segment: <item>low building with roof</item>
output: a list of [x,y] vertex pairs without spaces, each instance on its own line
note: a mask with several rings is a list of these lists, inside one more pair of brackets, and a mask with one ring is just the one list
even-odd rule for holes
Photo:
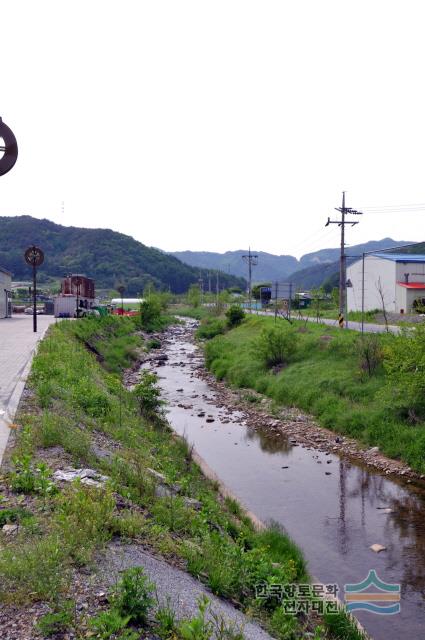
[[0,319],[10,317],[11,315],[11,282],[12,274],[7,270],[0,266]]
[[364,287],[364,311],[382,309],[384,304],[386,311],[401,313],[407,313],[415,309],[417,305],[423,306],[425,302],[425,254],[374,253],[365,255],[363,264],[363,259],[357,260],[347,268],[347,311],[362,311],[362,291]]

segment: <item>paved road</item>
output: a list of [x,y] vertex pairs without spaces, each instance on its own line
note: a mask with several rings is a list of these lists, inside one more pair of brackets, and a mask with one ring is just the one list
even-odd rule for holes
[[9,425],[13,421],[30,367],[37,343],[44,335],[48,327],[56,319],[51,316],[38,316],[38,332],[33,334],[32,316],[22,315],[17,315],[11,318],[0,320],[0,465],[6,447],[10,430]]
[[[387,330],[385,325],[373,323],[368,323],[364,322],[364,332],[369,333],[385,333]],[[348,321],[348,325],[347,329],[352,330],[361,331],[361,322],[352,321]],[[320,323],[328,325],[338,327],[338,321],[333,319],[320,318]],[[388,327],[388,332],[395,334],[400,333],[400,326],[390,325]],[[307,319],[311,322],[316,322],[315,318],[310,317]]]
[[[364,324],[364,333],[385,333],[387,330],[385,326],[386,325],[366,322]],[[334,319],[320,318],[319,324],[323,324],[336,327],[338,326],[338,321]],[[350,330],[361,331],[361,322],[348,321],[348,327],[345,327]],[[388,325],[388,333],[398,334],[401,330],[400,326]],[[264,311],[253,311],[253,314],[272,316],[275,313]],[[317,323],[316,318],[304,315],[302,319],[310,322]],[[292,315],[293,319],[297,319],[297,315]]]

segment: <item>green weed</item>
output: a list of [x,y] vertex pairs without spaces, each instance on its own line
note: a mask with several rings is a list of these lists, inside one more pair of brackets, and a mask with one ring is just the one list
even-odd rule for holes
[[67,600],[58,603],[53,611],[41,617],[38,621],[36,627],[39,632],[45,637],[49,637],[60,633],[64,633],[75,624],[75,602],[71,600]]
[[117,585],[113,597],[113,606],[120,615],[135,623],[145,624],[147,620],[147,616],[154,603],[152,595],[154,591],[154,584],[150,582],[141,567],[135,567],[125,570],[120,581]]

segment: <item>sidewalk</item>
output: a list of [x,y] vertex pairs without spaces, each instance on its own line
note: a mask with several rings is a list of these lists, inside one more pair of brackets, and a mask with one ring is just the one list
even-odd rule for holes
[[38,332],[33,334],[32,315],[17,315],[11,318],[0,320],[0,466],[7,443],[10,431],[9,426],[13,421],[31,364],[32,358],[38,341],[42,339],[49,325],[55,322],[54,316],[37,316]]

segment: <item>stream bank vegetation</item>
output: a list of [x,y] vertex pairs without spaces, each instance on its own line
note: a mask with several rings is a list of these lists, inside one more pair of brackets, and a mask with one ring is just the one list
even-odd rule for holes
[[[182,621],[170,605],[155,603],[155,588],[138,565],[124,572],[110,594],[96,595],[96,568],[111,541],[130,542],[160,555],[204,582],[215,595],[232,600],[233,604],[254,617],[277,638],[284,640],[313,637],[317,640],[328,638],[360,639],[362,634],[343,612],[320,620],[301,614],[296,617],[286,614],[280,601],[271,597],[263,600],[256,597],[256,584],[274,585],[308,581],[307,569],[301,552],[277,526],[258,533],[236,501],[220,498],[216,485],[206,479],[192,459],[190,446],[174,435],[163,417],[154,374],[143,375],[140,384],[130,391],[122,384],[122,372],[138,359],[145,348],[137,318],[110,317],[63,321],[50,328],[34,359],[25,398],[18,415],[19,428],[15,432],[0,482],[0,522],[10,527],[0,532],[0,600],[7,616],[22,625],[26,610],[37,611],[33,637],[51,637],[66,632],[74,638],[122,639],[135,640],[152,633],[165,640],[172,638],[179,640],[241,640],[244,632],[209,611],[209,599],[201,598],[197,615]],[[59,474],[71,469],[82,471],[73,482],[62,481]],[[34,612],[28,624],[33,625]]]
[[418,325],[415,330],[407,329],[400,335],[382,334],[366,334],[362,336],[357,332],[297,321],[290,324],[279,318],[276,324],[273,318],[254,316],[246,318],[242,325],[206,342],[205,349],[207,366],[219,380],[223,379],[235,387],[252,389],[271,398],[276,404],[297,407],[317,417],[321,425],[342,434],[352,437],[367,446],[377,446],[385,455],[403,461],[420,474],[425,474],[425,325]]

